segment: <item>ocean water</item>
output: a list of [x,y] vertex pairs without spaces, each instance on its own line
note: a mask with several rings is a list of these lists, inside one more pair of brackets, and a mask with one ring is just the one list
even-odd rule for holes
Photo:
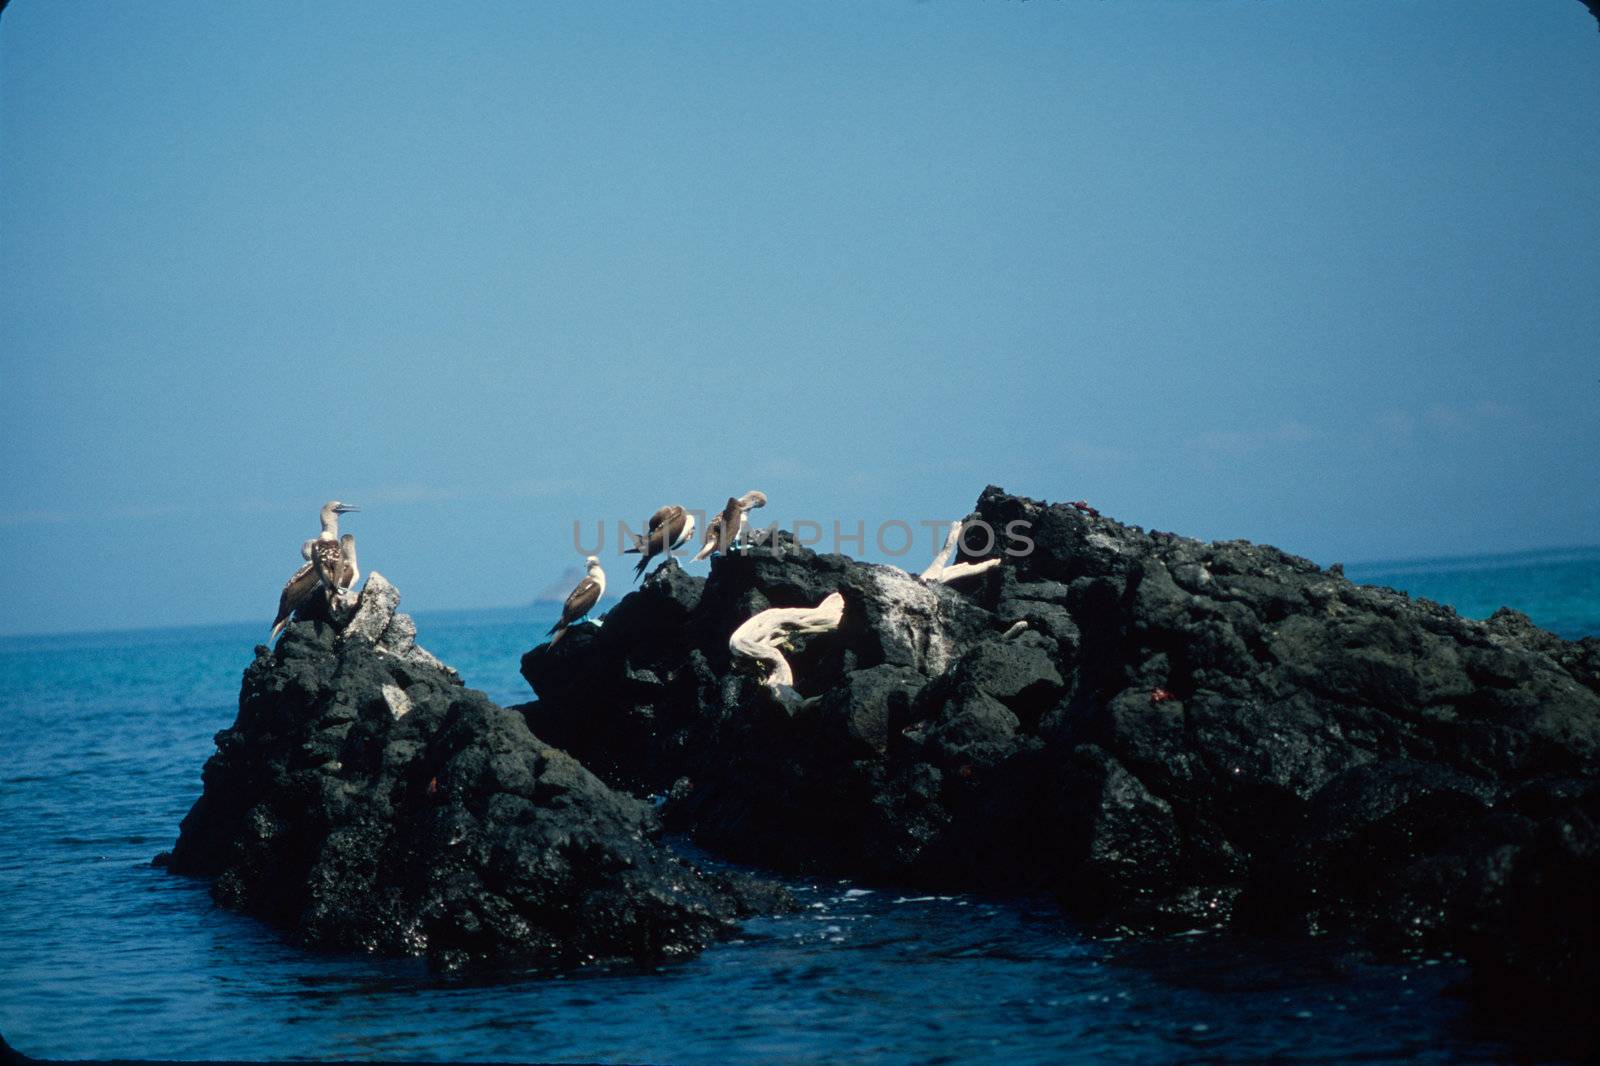
[[[213,733],[233,722],[240,676],[265,628],[255,625],[0,640],[0,1034],[28,1055],[81,1058],[367,1058],[700,1063],[1136,1061],[1249,1057],[1304,1061],[1500,1061],[1514,1052],[1495,1035],[1475,1028],[1455,988],[1464,969],[1449,957],[1381,963],[1322,944],[1276,945],[1207,932],[1143,941],[1097,939],[1074,927],[1043,900],[940,896],[834,880],[791,882],[804,905],[798,914],[749,922],[737,937],[693,959],[658,968],[603,968],[560,976],[473,982],[435,978],[419,962],[306,952],[289,946],[275,930],[213,906],[205,885],[150,867],[196,796]],[[1353,577],[1395,584],[1481,617],[1506,602],[1568,636],[1600,633],[1599,551],[1350,568]],[[517,660],[551,621],[530,610],[419,614],[420,640],[501,703],[527,699]]]
[[1346,567],[1346,575],[1353,581],[1387,586],[1448,605],[1470,618],[1485,618],[1504,605],[1526,612],[1535,623],[1567,639],[1600,634],[1600,546],[1562,550],[1450,558],[1352,564]]

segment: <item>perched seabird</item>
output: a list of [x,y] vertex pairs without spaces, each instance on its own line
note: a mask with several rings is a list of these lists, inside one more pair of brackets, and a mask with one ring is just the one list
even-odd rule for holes
[[560,619],[549,631],[557,640],[573,625],[585,619],[604,593],[606,578],[598,558],[591,555],[586,558],[587,575],[580,581],[565,601]]
[[748,511],[765,506],[767,499],[765,494],[757,490],[753,490],[737,498],[730,498],[721,514],[715,550],[725,555],[741,544],[748,527]]
[[[747,511],[766,505],[767,496],[758,490],[752,490],[737,498],[730,498],[722,511],[710,518],[701,547],[691,561],[701,561],[715,552],[726,554],[729,547],[735,546],[748,526]],[[725,535],[724,530],[732,531]]]
[[320,514],[321,531],[318,536],[303,542],[301,555],[304,560],[312,559],[312,548],[318,540],[339,540],[340,536],[338,527],[340,514],[359,511],[359,508],[345,504],[337,500],[327,502],[322,508]]
[[679,505],[666,505],[657,510],[650,518],[647,533],[643,535],[635,535],[635,546],[625,549],[625,553],[638,553],[642,556],[635,569],[636,581],[642,576],[648,564],[654,557],[676,550],[692,538],[695,526],[695,517]]
[[305,603],[320,585],[325,586],[330,604],[336,595],[347,591],[359,580],[353,535],[345,534],[341,542],[338,530],[339,515],[359,511],[356,507],[334,500],[326,503],[320,512],[321,534],[302,544],[302,557],[308,561],[294,573],[283,588],[270,639],[276,639],[296,609]]

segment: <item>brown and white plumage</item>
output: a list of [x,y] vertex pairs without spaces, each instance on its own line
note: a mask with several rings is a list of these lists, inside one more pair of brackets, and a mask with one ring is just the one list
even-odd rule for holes
[[345,562],[342,544],[338,540],[319,540],[313,545],[311,561],[320,581],[331,593],[340,587],[340,578],[345,574]]
[[339,593],[347,593],[359,583],[360,573],[357,558],[355,539],[352,534],[346,533],[340,539],[341,564],[336,577],[336,583],[331,587],[331,591]]
[[642,556],[635,569],[635,580],[642,576],[648,564],[653,558],[677,549],[692,538],[695,526],[695,517],[679,505],[665,505],[656,511],[649,520],[647,534],[635,536],[635,543],[633,547],[626,549],[624,553],[638,553]]
[[719,554],[727,555],[743,531],[745,516],[737,498],[730,497],[719,516],[718,534],[715,549]]
[[355,537],[347,533],[342,536],[339,543],[340,557],[334,584],[324,583],[323,588],[330,610],[330,614],[337,625],[344,626],[352,619],[360,604],[360,594],[354,591],[361,577],[357,558]]
[[[766,495],[758,490],[752,490],[737,498],[729,498],[717,521],[717,535],[713,546],[715,551],[725,555],[740,544],[748,525],[748,511],[765,506],[767,499]],[[700,558],[709,553],[703,545]]]
[[306,562],[291,577],[285,585],[280,596],[278,610],[269,639],[275,640],[286,626],[293,612],[310,598],[320,584],[315,562]]
[[303,541],[301,552],[303,560],[311,560],[313,548],[318,541],[329,540],[338,541],[340,537],[338,525],[340,514],[359,511],[359,508],[345,504],[337,500],[331,500],[324,504],[319,514],[320,530],[319,536]]
[[336,595],[347,591],[359,581],[353,535],[345,534],[341,540],[337,528],[340,514],[358,511],[356,507],[334,500],[323,505],[320,514],[321,531],[318,536],[302,543],[302,557],[307,560],[291,577],[282,590],[277,616],[274,621],[270,639],[276,639],[288,623],[295,610],[304,604],[319,586],[324,587],[330,603]]
[[604,594],[606,578],[597,556],[588,556],[586,560],[586,575],[577,585],[565,600],[560,619],[548,632],[559,637],[568,627],[588,614],[596,605]]

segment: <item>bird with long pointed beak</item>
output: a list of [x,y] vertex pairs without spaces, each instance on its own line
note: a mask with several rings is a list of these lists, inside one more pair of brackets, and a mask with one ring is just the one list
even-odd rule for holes
[[[553,635],[552,644],[560,640],[567,630],[574,625],[585,620],[598,603],[605,590],[606,576],[598,558],[591,555],[586,558],[586,575],[577,585],[565,600],[560,618],[547,634]],[[595,625],[602,624],[597,620],[588,620]]]
[[324,504],[319,515],[321,532],[317,536],[303,542],[301,552],[302,558],[309,561],[312,557],[313,546],[320,540],[331,540],[336,541],[340,539],[339,526],[339,515],[347,513],[358,512],[360,508],[345,504],[337,500],[331,500]]
[[705,559],[714,552],[725,555],[738,548],[742,543],[748,527],[748,511],[767,505],[767,496],[758,490],[752,490],[737,498],[729,498],[723,510],[708,523],[706,538],[693,561]]
[[750,527],[750,513],[759,507],[766,507],[766,493],[752,489],[737,499],[731,499],[722,510],[722,527],[717,532],[717,551],[725,555],[738,550],[744,543],[744,538]]
[[340,515],[358,511],[356,507],[334,500],[326,503],[320,511],[321,533],[302,544],[302,557],[307,560],[287,581],[280,595],[280,601],[269,639],[275,640],[287,625],[295,610],[306,602],[320,585],[326,588],[330,603],[336,594],[346,591],[360,579],[356,565],[353,535],[346,534],[341,542],[338,526]]
[[681,506],[675,504],[663,506],[654,513],[649,520],[647,533],[635,536],[635,545],[625,550],[625,554],[639,553],[641,557],[635,569],[635,581],[641,578],[651,560],[663,554],[667,555],[681,547],[692,538],[695,527],[695,518]]

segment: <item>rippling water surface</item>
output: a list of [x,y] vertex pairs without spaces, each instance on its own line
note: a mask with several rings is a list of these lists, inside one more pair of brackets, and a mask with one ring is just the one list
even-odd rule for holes
[[[1449,1061],[1497,1060],[1508,1050],[1467,1023],[1464,1003],[1448,991],[1463,971],[1449,958],[1381,966],[1327,947],[1247,943],[1215,933],[1128,942],[1085,937],[1043,901],[934,896],[830,881],[793,883],[804,905],[800,914],[749,922],[738,937],[692,960],[648,971],[621,969],[479,984],[435,979],[416,961],[316,954],[289,947],[272,929],[212,906],[205,885],[149,867],[196,796],[213,733],[233,722],[240,675],[263,628],[250,626],[0,640],[0,1034],[34,1056],[208,1058],[374,1057],[672,1062],[1045,1062],[1229,1056],[1342,1062],[1353,1058]],[[1586,557],[1519,561],[1515,578],[1499,565],[1384,571],[1383,579],[1481,615],[1508,601],[1570,636],[1600,632],[1600,552]],[[526,610],[420,615],[421,641],[501,703],[527,699],[517,660],[549,622]]]

